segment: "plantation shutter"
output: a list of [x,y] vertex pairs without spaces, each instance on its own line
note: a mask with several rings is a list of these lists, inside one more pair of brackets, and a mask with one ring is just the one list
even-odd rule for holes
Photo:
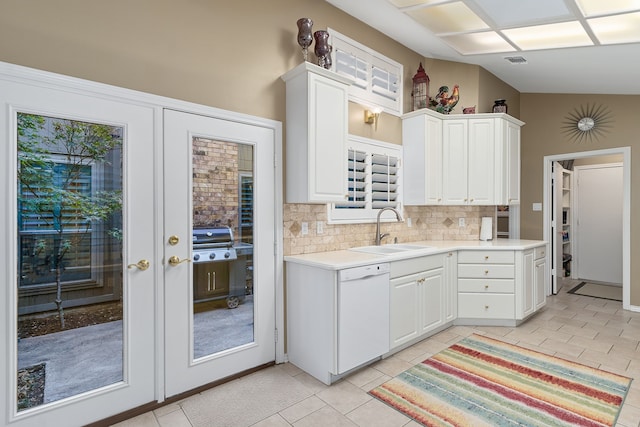
[[336,208],[345,208],[364,209],[366,205],[367,183],[367,170],[366,165],[367,153],[349,148],[348,153],[348,195],[347,202],[336,204]]
[[373,92],[390,100],[395,101],[398,99],[398,90],[399,76],[388,71],[374,66],[372,69],[372,90]]
[[395,157],[381,154],[372,154],[372,209],[380,209],[386,207],[398,207],[397,197],[398,183],[397,185],[399,160]]
[[335,54],[336,60],[335,69],[337,73],[348,76],[354,80],[353,86],[354,85],[363,89],[366,89],[368,81],[368,63],[363,59],[353,54],[343,50],[337,49]]
[[402,92],[403,65],[332,29],[328,29],[331,36],[332,54],[332,70],[354,81],[349,87],[349,100],[372,108],[379,107],[387,114],[399,116],[403,115],[402,102]]
[[34,213],[29,204],[38,201],[38,196],[43,196],[47,193],[53,192],[56,187],[63,187],[82,196],[91,196],[92,170],[91,166],[76,167],[77,174],[73,176],[69,174],[69,165],[62,163],[55,163],[50,171],[43,170],[43,174],[51,174],[53,187],[46,185],[46,181],[43,181],[43,187],[27,189],[26,187],[21,187],[21,214],[19,215],[21,231],[34,232],[45,232],[55,231],[59,225],[53,222],[59,220],[64,224],[66,232],[85,230],[90,226],[85,218],[80,215],[78,210],[74,209],[71,203],[61,203],[57,211],[60,215],[59,219],[54,217],[52,212],[40,213]]

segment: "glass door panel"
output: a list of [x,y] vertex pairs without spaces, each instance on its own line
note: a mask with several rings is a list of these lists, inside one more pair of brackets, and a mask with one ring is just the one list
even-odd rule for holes
[[17,281],[18,309],[17,328],[18,344],[17,399],[18,411],[31,408],[123,381],[123,364],[122,185],[122,161],[123,127],[24,113],[17,113],[17,222],[18,238]]
[[192,166],[193,228],[194,236],[212,229],[221,236],[216,243],[201,243],[194,237],[193,242],[193,358],[196,359],[254,342],[253,265],[253,182],[253,145],[232,142],[220,141],[202,137],[192,137]]

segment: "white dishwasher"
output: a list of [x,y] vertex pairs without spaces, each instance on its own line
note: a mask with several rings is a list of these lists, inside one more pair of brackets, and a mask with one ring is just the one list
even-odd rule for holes
[[337,360],[338,374],[341,374],[388,352],[390,332],[389,325],[390,320],[389,313],[390,294],[389,279],[390,264],[386,263],[377,264],[340,270],[338,280],[338,323],[337,340],[338,356]]

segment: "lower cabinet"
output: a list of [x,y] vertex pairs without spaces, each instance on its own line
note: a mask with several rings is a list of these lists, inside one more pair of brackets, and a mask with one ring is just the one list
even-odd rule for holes
[[537,311],[546,304],[547,286],[546,287],[547,281],[546,280],[548,276],[546,258],[546,245],[535,248],[534,253],[535,254],[533,279],[534,285],[534,299],[535,311]]
[[483,324],[516,325],[544,306],[546,302],[546,263],[545,259],[546,245],[524,250],[460,250],[458,254],[458,314],[456,324]]
[[442,326],[453,318],[455,314],[455,296],[448,285],[451,281],[446,268],[452,262],[446,263],[445,259],[451,258],[455,255],[451,253],[414,258],[391,263],[390,279],[390,346],[391,350],[416,339]]

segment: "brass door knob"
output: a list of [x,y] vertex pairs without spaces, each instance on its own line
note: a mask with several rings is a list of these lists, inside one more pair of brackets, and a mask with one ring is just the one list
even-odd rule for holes
[[142,271],[146,270],[150,267],[150,263],[147,259],[143,259],[134,264],[129,264],[127,267],[128,269],[137,268]]
[[191,259],[187,258],[181,260],[179,257],[174,255],[175,256],[171,256],[168,260],[169,265],[174,266],[176,266],[184,262],[191,262]]

